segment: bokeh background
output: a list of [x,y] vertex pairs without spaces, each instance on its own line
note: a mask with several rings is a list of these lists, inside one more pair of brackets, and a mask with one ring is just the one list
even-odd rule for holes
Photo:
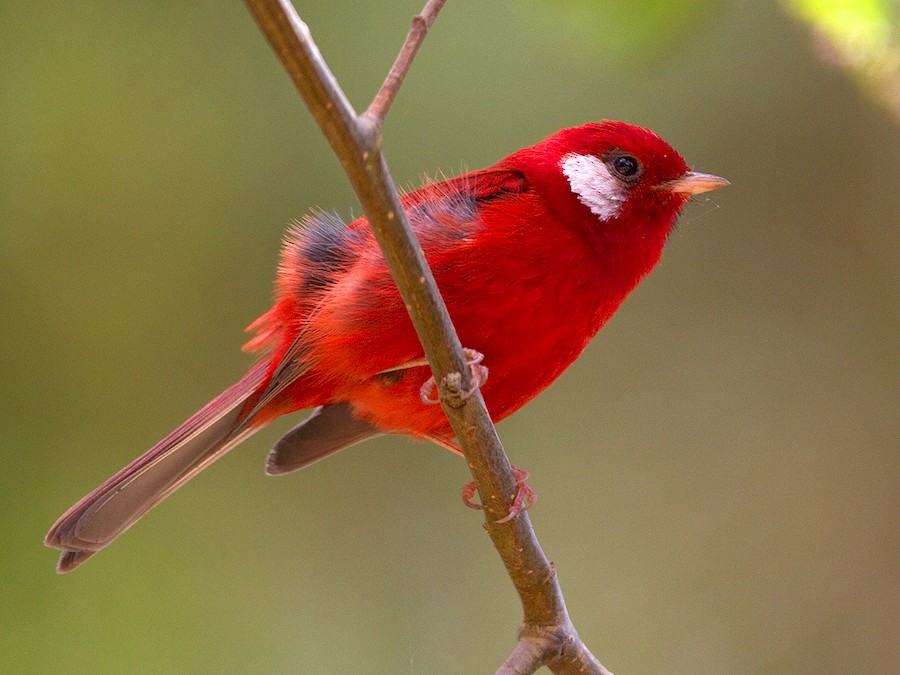
[[[613,117],[652,127],[679,149],[695,168],[729,177],[733,186],[689,205],[659,267],[555,386],[499,428],[513,462],[530,470],[540,500],[531,513],[542,543],[559,571],[572,617],[594,652],[617,673],[893,673],[900,669],[900,364],[899,355],[900,126],[848,74],[824,64],[809,28],[774,2],[671,3],[627,3],[500,2],[450,1],[429,37],[384,129],[386,153],[398,183],[414,187],[424,174],[481,167],[564,126]],[[0,671],[14,673],[477,673],[493,671],[514,643],[521,608],[475,513],[461,506],[457,489],[469,479],[464,463],[438,448],[400,438],[383,438],[281,479],[263,476],[263,457],[290,420],[260,433],[175,495],[78,572],[59,578],[41,537],[62,511],[238,377],[252,361],[240,352],[243,327],[267,308],[283,226],[315,206],[360,213],[338,165],[241,2],[37,2],[0,5],[0,278],[2,373],[0,412]],[[380,84],[421,1],[297,1],[298,8],[351,99],[362,109]]]

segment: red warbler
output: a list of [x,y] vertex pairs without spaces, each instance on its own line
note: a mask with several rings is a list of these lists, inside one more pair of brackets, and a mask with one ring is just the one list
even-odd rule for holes
[[[495,422],[509,416],[546,388],[575,360],[632,289],[657,263],[676,218],[690,196],[729,184],[722,178],[690,171],[681,156],[653,132],[620,122],[606,121],[562,130],[486,169],[427,185],[403,197],[403,203],[464,346],[483,355],[490,374],[481,391]],[[274,306],[249,327],[257,334],[245,347],[267,355],[242,378],[153,447],[70,508],[49,531],[45,543],[62,551],[57,571],[70,571],[115,539],[155,505],[243,439],[281,415],[315,407],[313,414],[278,441],[268,457],[267,473],[279,474],[298,469],[352,444],[387,432],[428,439],[459,452],[441,406],[424,404],[419,391],[431,375],[411,322],[365,218],[346,223],[331,213],[315,213],[290,229],[281,255]]]

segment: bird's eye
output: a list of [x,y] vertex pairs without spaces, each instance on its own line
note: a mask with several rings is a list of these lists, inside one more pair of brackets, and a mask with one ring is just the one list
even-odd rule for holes
[[637,175],[641,169],[639,161],[633,155],[620,155],[613,160],[612,164],[613,168],[618,175],[624,178],[631,178]]

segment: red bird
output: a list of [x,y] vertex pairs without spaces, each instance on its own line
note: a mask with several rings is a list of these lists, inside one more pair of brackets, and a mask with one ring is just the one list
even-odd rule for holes
[[[491,372],[481,391],[495,422],[509,416],[551,384],[577,357],[637,283],[655,267],[676,218],[690,196],[729,184],[723,178],[689,171],[682,157],[654,133],[622,122],[606,121],[558,131],[534,146],[519,150],[492,167],[422,187],[402,198],[403,204],[464,345],[482,355]],[[160,501],[245,438],[279,416],[312,407],[315,412],[276,443],[268,458],[267,473],[279,474],[298,469],[354,443],[389,432],[427,439],[459,452],[441,406],[425,405],[419,391],[431,375],[418,338],[365,218],[347,224],[334,214],[316,213],[290,229],[281,256],[274,306],[249,327],[257,333],[245,349],[268,353],[246,375],[156,445],[70,508],[51,529],[44,543],[62,551],[57,571],[68,572],[111,542]]]

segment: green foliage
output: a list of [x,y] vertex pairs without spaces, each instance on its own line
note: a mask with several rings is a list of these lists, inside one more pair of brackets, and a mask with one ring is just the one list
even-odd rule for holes
[[809,24],[819,40],[820,52],[825,60],[832,62],[852,73],[860,84],[891,110],[900,121],[900,3],[896,0],[783,0],[791,11]]

